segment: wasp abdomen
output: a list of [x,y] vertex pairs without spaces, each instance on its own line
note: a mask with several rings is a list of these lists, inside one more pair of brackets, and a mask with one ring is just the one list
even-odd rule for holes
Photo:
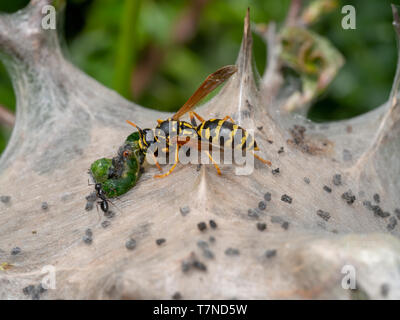
[[212,144],[217,145],[223,148],[229,148],[241,150],[257,150],[257,146],[253,137],[243,128],[238,125],[226,120],[222,119],[211,119],[205,121],[198,126],[197,130],[198,134],[203,140],[207,140]]

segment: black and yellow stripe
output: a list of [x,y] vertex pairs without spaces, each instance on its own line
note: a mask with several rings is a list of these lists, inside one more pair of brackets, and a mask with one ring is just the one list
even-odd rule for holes
[[169,146],[173,142],[169,142],[173,139],[170,139],[177,136],[184,137],[188,137],[196,139],[198,138],[196,127],[187,122],[178,120],[176,121],[171,119],[167,119],[167,120],[160,122],[155,129],[155,140],[158,142],[165,140]]
[[231,122],[227,120],[221,119],[211,119],[205,121],[199,125],[197,129],[197,133],[202,139],[207,141],[212,144],[217,145],[222,148],[230,148],[240,150],[258,150],[258,147],[253,137],[243,128],[238,125]]
[[[188,137],[191,139],[200,139],[224,149],[249,150],[259,150],[254,138],[248,131],[236,124],[226,119],[211,119],[204,121],[197,127],[194,125],[188,122],[177,120],[168,119],[164,121],[160,121],[156,128],[153,130],[152,141],[159,143],[164,141],[166,144],[162,151],[167,152],[171,144],[176,143],[174,137]],[[152,143],[145,138],[143,133],[141,133],[141,138],[139,143],[141,148],[146,148]]]

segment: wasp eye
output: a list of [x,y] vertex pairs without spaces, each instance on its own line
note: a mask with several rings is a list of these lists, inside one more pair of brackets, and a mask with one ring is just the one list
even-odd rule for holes
[[145,138],[146,142],[153,142],[154,140],[154,135],[152,130],[150,129],[146,129],[144,130],[145,132]]

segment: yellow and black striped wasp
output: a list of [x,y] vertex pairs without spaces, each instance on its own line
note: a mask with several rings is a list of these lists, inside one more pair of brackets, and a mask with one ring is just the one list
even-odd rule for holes
[[[157,120],[158,124],[155,129],[142,129],[128,119],[127,122],[138,130],[140,136],[139,145],[145,155],[148,149],[155,144],[159,144],[163,143],[166,147],[164,151],[168,152],[170,147],[174,146],[175,152],[175,156],[174,163],[168,172],[160,175],[154,175],[158,178],[164,177],[170,174],[175,168],[179,160],[178,156],[180,147],[192,139],[201,142],[216,146],[222,150],[228,148],[246,151],[252,151],[255,158],[268,165],[271,166],[271,162],[262,158],[253,152],[260,150],[253,136],[248,133],[245,129],[236,124],[230,116],[227,116],[222,119],[213,119],[205,120],[193,111],[194,107],[205,97],[231,76],[237,71],[237,67],[233,65],[229,65],[219,69],[213,73],[209,75],[196,91],[187,101],[172,117],[165,120]],[[222,174],[217,164],[214,160],[208,150],[200,150],[205,152],[217,170],[218,174]],[[191,123],[179,119],[188,112]],[[153,154],[156,165],[161,172],[162,170]],[[195,118],[199,120],[201,124],[197,125]]]

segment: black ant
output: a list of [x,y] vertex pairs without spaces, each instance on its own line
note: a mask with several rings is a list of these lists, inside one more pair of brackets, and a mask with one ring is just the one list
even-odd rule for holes
[[99,201],[101,210],[105,213],[108,213],[109,208],[108,201],[102,188],[102,186],[100,183],[96,183],[95,185],[95,189],[97,193],[97,197],[101,199],[101,201]]
[[[107,198],[103,189],[102,188],[102,184],[100,183],[94,183],[95,187],[96,195],[101,201],[98,202],[100,205],[101,210],[105,213],[103,214],[108,214],[112,212],[109,212],[109,203],[113,204],[114,205],[111,201],[112,200],[107,199]],[[94,184],[89,183],[89,179],[88,181],[88,186],[92,185]]]

